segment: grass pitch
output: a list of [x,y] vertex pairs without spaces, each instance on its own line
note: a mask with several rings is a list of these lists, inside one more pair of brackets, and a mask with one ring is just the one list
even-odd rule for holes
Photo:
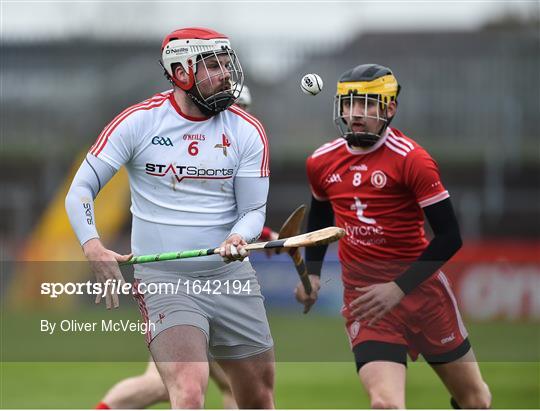
[[[11,313],[2,317],[2,360],[0,374],[0,408],[92,408],[112,385],[121,379],[141,373],[145,370],[147,355],[141,334],[126,334],[113,339],[109,336],[85,335],[46,336],[39,332],[39,319],[56,317],[51,313]],[[276,367],[276,405],[280,408],[304,409],[331,408],[367,408],[369,403],[356,375],[341,318],[336,317],[271,314],[270,319],[279,361]],[[492,391],[494,408],[540,408],[540,364],[538,357],[540,328],[538,324],[491,323],[487,324],[468,324],[472,341],[481,360],[480,367]],[[435,374],[425,362],[409,363],[407,386],[407,407],[412,408],[449,408],[449,396]],[[74,318],[99,320],[105,316],[124,317],[127,311],[106,312],[102,310],[85,310],[71,314]],[[218,388],[210,384],[206,402],[206,408],[222,408]],[[117,360],[101,360],[107,351],[112,352]],[[158,408],[167,408],[169,404],[159,404]],[[123,361],[121,354],[133,360]],[[64,359],[50,361],[45,358]],[[65,312],[61,318],[70,316]]]
[[[112,385],[121,379],[144,372],[146,363],[4,363],[2,367],[1,408],[92,408]],[[369,408],[369,402],[356,377],[352,363],[278,363],[276,373],[276,405],[280,408],[305,409],[328,408],[332,409],[355,408]],[[482,363],[482,372],[492,391],[494,408],[536,408],[540,407],[539,387],[540,369],[538,363]],[[407,387],[407,407],[412,408],[449,408],[449,395],[426,363],[409,364]],[[206,408],[221,408],[221,400],[216,385],[210,384],[206,401]],[[155,408],[167,408],[169,404],[163,403]]]

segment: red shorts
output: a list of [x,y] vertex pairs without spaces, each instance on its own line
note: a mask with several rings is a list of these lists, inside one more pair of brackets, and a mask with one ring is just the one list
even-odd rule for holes
[[415,361],[420,353],[429,361],[429,358],[443,355],[456,349],[464,342],[468,335],[457,306],[456,300],[447,278],[440,272],[426,281],[408,295],[404,297],[398,305],[372,326],[368,325],[369,319],[360,321],[351,315],[348,305],[361,294],[354,289],[346,288],[344,292],[344,306],[341,313],[346,318],[346,328],[350,343],[352,348],[365,341],[377,341],[407,346],[410,357]]

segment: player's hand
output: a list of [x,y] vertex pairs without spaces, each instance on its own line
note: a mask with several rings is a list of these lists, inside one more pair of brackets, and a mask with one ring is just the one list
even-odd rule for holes
[[351,302],[350,305],[352,315],[357,315],[360,320],[366,319],[370,319],[369,326],[375,323],[399,303],[404,296],[403,292],[394,281],[385,283],[372,285],[355,289],[363,294]]
[[316,302],[318,297],[318,293],[320,289],[320,277],[316,275],[309,275],[309,279],[312,287],[312,291],[310,295],[307,294],[301,281],[299,281],[294,291],[296,299],[298,302],[304,305],[304,314],[308,313],[311,308]]
[[224,261],[228,263],[233,261],[242,260],[249,255],[249,251],[245,250],[246,242],[241,235],[234,233],[229,236],[220,246],[220,254]]
[[119,294],[111,292],[114,284],[115,292],[118,288],[117,284],[121,285],[125,283],[124,279],[119,268],[118,263],[130,260],[134,254],[121,255],[111,250],[106,249],[101,243],[99,239],[91,239],[83,245],[83,250],[96,277],[97,282],[102,283],[104,292],[96,296],[95,303],[98,304],[101,302],[103,296],[105,296],[106,305],[106,309],[119,308]]

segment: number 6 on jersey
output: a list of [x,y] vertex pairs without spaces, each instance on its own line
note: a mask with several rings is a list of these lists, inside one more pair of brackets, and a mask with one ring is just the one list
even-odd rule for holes
[[188,152],[191,156],[195,156],[199,153],[198,142],[199,141],[194,141],[190,143],[188,147]]

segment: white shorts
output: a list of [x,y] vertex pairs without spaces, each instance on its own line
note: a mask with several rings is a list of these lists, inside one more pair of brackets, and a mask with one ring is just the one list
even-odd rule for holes
[[146,341],[148,346],[161,331],[177,325],[189,325],[199,328],[205,335],[207,340],[209,356],[216,359],[236,359],[250,357],[271,349],[273,344],[260,287],[253,269],[248,261],[231,263],[219,269],[206,271],[203,277],[199,271],[196,275],[185,273],[174,274],[167,272],[154,274],[134,281],[133,293],[147,327]]

